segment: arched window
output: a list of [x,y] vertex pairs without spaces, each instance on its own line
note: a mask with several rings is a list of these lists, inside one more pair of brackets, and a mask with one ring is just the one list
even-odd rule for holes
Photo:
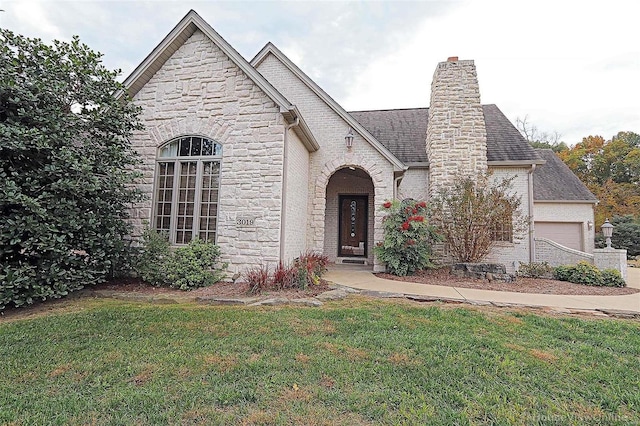
[[169,141],[159,149],[156,171],[154,218],[154,226],[156,230],[168,233],[171,244],[186,244],[196,237],[208,241],[215,242],[218,214],[219,187],[222,152],[222,146],[207,138],[196,136],[184,136]]

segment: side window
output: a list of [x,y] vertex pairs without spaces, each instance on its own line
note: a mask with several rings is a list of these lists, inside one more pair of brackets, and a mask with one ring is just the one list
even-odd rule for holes
[[196,237],[208,241],[215,242],[217,225],[222,146],[212,140],[198,136],[185,136],[171,140],[160,147],[156,166],[155,197],[153,225],[156,230],[167,232],[171,244],[186,244]]

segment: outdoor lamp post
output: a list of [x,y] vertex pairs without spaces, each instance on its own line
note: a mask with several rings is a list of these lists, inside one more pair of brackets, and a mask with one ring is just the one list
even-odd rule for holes
[[611,247],[612,249],[611,242],[611,238],[614,226],[610,223],[608,219],[606,219],[604,224],[600,227],[603,233],[603,235],[606,239],[606,248],[610,249]]
[[352,147],[354,138],[353,132],[351,128],[350,128],[347,135],[345,137],[345,143],[347,148],[349,149]]

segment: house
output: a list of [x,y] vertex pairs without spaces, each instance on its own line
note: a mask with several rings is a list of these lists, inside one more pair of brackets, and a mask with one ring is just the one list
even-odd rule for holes
[[[323,251],[332,261],[370,264],[378,271],[385,267],[374,258],[372,246],[383,238],[381,205],[386,199],[428,199],[431,192],[450,184],[455,174],[492,170],[495,177],[515,176],[514,190],[521,194],[524,213],[534,218],[531,222],[549,228],[567,222],[580,227],[581,249],[588,250],[593,239],[593,197],[585,193],[581,200],[567,199],[563,179],[568,178],[566,170],[554,171],[562,164],[548,159],[547,153],[534,151],[495,105],[482,105],[474,62],[452,58],[436,66],[429,108],[347,112],[270,42],[249,63],[194,11],[190,11],[124,82],[128,93],[141,108],[145,130],[135,132],[132,143],[143,159],[141,188],[150,198],[133,208],[132,220],[138,233],[147,221],[156,229],[168,232],[172,245],[187,244],[194,236],[217,242],[232,271],[240,271],[249,266],[290,260],[307,250]],[[507,225],[500,234],[488,260],[505,263],[512,272],[519,262],[535,261],[535,246],[531,232],[515,239]],[[535,182],[540,170],[548,167],[555,169]],[[574,208],[575,201],[588,207]],[[571,179],[571,187],[580,186]]]

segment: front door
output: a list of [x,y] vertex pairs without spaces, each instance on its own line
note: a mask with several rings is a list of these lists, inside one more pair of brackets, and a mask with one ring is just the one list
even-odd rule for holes
[[368,195],[339,195],[339,220],[338,257],[367,257],[368,202]]

